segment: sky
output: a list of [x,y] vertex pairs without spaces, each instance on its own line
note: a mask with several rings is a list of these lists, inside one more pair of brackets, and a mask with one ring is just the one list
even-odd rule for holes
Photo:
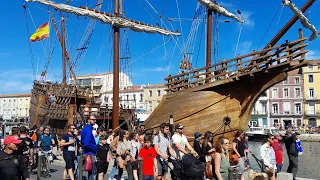
[[[164,78],[170,74],[174,74],[178,72],[183,50],[186,46],[192,23],[190,19],[194,17],[197,4],[197,0],[124,0],[123,7],[125,17],[154,25],[158,24],[171,30],[182,32],[181,36],[173,37],[156,34],[139,33],[128,30],[121,30],[121,39],[126,39],[123,34],[127,34],[128,43],[122,43],[121,48],[128,53],[121,53],[120,57],[130,57],[129,59],[123,58],[120,63],[123,71],[129,75],[135,85],[165,83]],[[1,25],[0,42],[0,94],[30,93],[34,79],[38,79],[46,63],[50,59],[46,79],[54,82],[61,81],[62,74],[61,49],[56,39],[56,34],[51,23],[49,38],[40,42],[28,43],[29,36],[41,25],[50,20],[48,10],[53,14],[60,28],[60,12],[37,3],[27,3],[27,10],[23,9],[24,0],[4,0],[0,9],[0,21]],[[216,0],[233,13],[239,8],[245,21],[240,35],[241,24],[234,21],[228,23],[222,22],[228,18],[219,17],[219,39],[217,47],[219,51],[216,61],[233,58],[235,54],[245,54],[263,48],[272,38],[287,22],[294,15],[288,7],[281,7],[281,0],[258,1],[254,0]],[[112,30],[109,25],[97,22],[86,54],[75,68],[76,75],[82,75],[112,71]],[[89,20],[88,18],[78,17],[64,13],[66,20],[67,42],[67,49],[71,57],[75,57],[78,53],[77,48]],[[201,23],[195,34],[196,39],[194,45],[194,49],[189,52],[193,54],[192,59],[193,66],[203,67],[205,63],[205,26]],[[320,28],[320,21],[316,18],[320,17],[320,0],[316,0],[313,6],[307,11],[309,20],[318,28]],[[320,59],[320,39],[309,42],[307,59]],[[278,43],[283,43],[286,39],[292,41],[298,38],[298,29],[303,27],[299,20]],[[77,7],[85,5],[93,8],[97,0],[71,0],[70,4]],[[101,11],[112,13],[112,0],[104,0]],[[299,8],[308,0],[292,0]],[[311,35],[310,31],[304,28],[304,34],[307,38]],[[165,18],[180,19],[181,21],[169,21]],[[163,20],[162,22],[158,14],[162,14]],[[65,2],[65,0],[56,0],[56,2]],[[51,58],[49,58],[51,49],[53,49]]]

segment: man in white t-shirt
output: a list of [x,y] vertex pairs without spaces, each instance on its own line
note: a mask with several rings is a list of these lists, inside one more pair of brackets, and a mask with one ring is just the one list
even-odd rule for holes
[[189,153],[185,150],[187,146],[187,148],[191,153],[195,153],[194,149],[191,146],[188,142],[188,141],[185,135],[183,135],[183,130],[184,126],[180,124],[177,124],[175,127],[175,133],[172,137],[173,146],[172,147],[176,154],[179,159],[182,159],[183,155]]

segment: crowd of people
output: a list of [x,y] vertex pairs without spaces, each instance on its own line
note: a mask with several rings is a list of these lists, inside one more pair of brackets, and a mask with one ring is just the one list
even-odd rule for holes
[[[191,156],[201,163],[196,169],[192,176],[201,176],[197,179],[209,179],[226,180],[230,175],[230,171],[233,170],[238,174],[239,179],[243,179],[242,174],[251,168],[250,162],[248,157],[249,153],[252,153],[248,144],[248,137],[241,131],[236,132],[231,144],[228,138],[220,135],[215,142],[214,133],[208,131],[203,134],[195,131],[193,146],[189,143],[187,138],[184,134],[184,127],[181,123],[174,126],[174,134],[170,133],[170,125],[167,123],[160,124],[160,129],[154,129],[152,133],[147,134],[143,125],[140,125],[137,131],[132,133],[126,130],[107,130],[97,126],[95,116],[90,116],[87,123],[84,126],[80,125],[69,125],[66,133],[59,140],[55,133],[48,127],[33,128],[28,132],[27,128],[23,126],[12,128],[12,132],[10,136],[6,137],[3,142],[4,147],[0,154],[0,174],[4,174],[4,180],[29,179],[29,172],[30,166],[36,165],[34,155],[40,150],[45,152],[52,151],[52,147],[58,147],[63,154],[63,158],[65,162],[65,169],[62,175],[64,180],[69,178],[72,180],[80,178],[80,171],[84,170],[88,172],[88,180],[103,180],[108,171],[108,167],[112,169],[108,180],[119,180],[124,178],[124,171],[126,171],[128,180],[137,180],[140,175],[146,180],[163,180],[167,178],[169,172],[172,179],[183,179],[168,165],[172,162],[174,170],[177,166],[177,162],[183,161],[184,157]],[[283,140],[289,157],[289,166],[287,172],[293,173],[295,179],[298,168],[298,156],[302,153],[301,144],[298,138],[299,134],[293,132],[289,129],[283,139],[280,134],[269,134],[260,148],[260,156],[265,167],[264,172],[268,175],[268,179],[276,179],[276,174],[281,171],[283,163],[283,150],[281,142]],[[83,169],[79,166],[81,159],[84,159]],[[264,178],[256,175],[255,179]],[[112,167],[108,165],[113,163]],[[138,173],[140,169],[142,174]]]

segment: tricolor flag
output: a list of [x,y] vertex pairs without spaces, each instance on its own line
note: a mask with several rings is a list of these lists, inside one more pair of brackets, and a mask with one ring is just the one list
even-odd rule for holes
[[33,42],[41,41],[42,40],[49,37],[49,22],[46,22],[46,23],[40,26],[36,31],[30,38],[30,41]]

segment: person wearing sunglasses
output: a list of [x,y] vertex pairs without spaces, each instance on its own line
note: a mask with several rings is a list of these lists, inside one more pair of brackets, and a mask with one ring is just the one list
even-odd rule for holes
[[277,169],[276,165],[275,154],[273,147],[272,149],[272,144],[274,141],[274,137],[272,134],[268,134],[267,136],[268,137],[264,139],[264,143],[263,144],[260,148],[260,151],[261,159],[263,159],[263,161],[266,167],[266,172],[270,180],[275,180],[275,173]]
[[230,146],[230,143],[228,139],[224,136],[220,136],[215,146],[214,162],[213,171],[213,178],[217,180],[227,180],[228,178],[228,174],[229,174],[228,170],[230,166],[229,158],[228,154],[228,150]]
[[71,180],[74,180],[74,172],[75,166],[74,162],[76,159],[76,148],[77,150],[76,143],[76,137],[74,134],[75,130],[75,126],[73,124],[68,126],[68,133],[64,134],[62,137],[61,141],[60,146],[63,147],[63,156],[65,163],[66,163],[64,172],[63,173],[63,179],[67,179],[67,174],[69,174]]

